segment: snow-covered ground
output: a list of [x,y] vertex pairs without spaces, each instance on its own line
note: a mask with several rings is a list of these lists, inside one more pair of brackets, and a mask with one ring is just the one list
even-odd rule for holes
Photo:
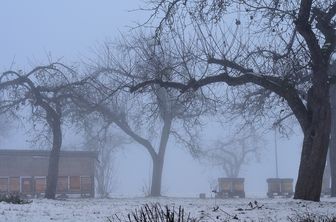
[[[160,203],[162,206],[167,205],[174,206],[176,210],[180,204],[186,212],[190,212],[192,217],[203,218],[204,221],[288,221],[290,217],[310,213],[336,216],[336,199],[330,198],[322,199],[320,203],[301,201],[290,199],[228,199],[224,200],[214,199],[178,198],[161,198],[157,199],[149,198],[129,198],[127,199],[85,199],[53,200],[33,200],[32,204],[20,205],[16,205],[4,203],[0,203],[0,221],[26,221],[30,222],[61,221],[68,221],[92,222],[99,221],[106,222],[110,218],[117,214],[121,219],[135,209],[147,203]],[[257,201],[257,205],[255,205],[254,201]]]

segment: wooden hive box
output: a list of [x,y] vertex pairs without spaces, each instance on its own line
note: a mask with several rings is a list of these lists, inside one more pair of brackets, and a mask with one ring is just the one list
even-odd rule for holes
[[244,178],[219,178],[218,180],[218,184],[219,188],[218,193],[216,196],[219,198],[230,197],[239,197],[243,198],[245,197],[244,186]]
[[287,196],[291,196],[293,193],[293,179],[289,178],[285,178],[281,179],[281,195]]

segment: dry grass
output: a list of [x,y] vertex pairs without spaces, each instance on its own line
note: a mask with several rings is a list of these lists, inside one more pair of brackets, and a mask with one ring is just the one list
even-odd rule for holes
[[115,215],[107,219],[111,222],[122,222],[126,221],[131,222],[195,222],[199,221],[199,220],[190,216],[190,213],[186,213],[182,207],[180,205],[177,211],[174,207],[170,208],[167,206],[162,207],[159,203],[154,203],[156,204],[146,204],[135,210],[127,215],[127,217],[121,217],[117,215]]

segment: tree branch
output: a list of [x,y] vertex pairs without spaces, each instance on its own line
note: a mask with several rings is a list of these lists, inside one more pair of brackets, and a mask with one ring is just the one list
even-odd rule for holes
[[300,7],[297,20],[294,22],[296,26],[296,28],[302,37],[304,38],[307,45],[309,49],[312,59],[314,65],[316,65],[320,64],[323,59],[320,46],[319,45],[318,40],[312,30],[312,27],[309,21],[310,15],[312,8],[312,0],[301,0]]

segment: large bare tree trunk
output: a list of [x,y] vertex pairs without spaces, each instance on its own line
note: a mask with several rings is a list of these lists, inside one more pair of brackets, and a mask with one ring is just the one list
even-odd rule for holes
[[48,121],[51,128],[52,128],[53,140],[52,149],[50,153],[48,170],[47,183],[45,195],[46,198],[51,199],[55,199],[56,193],[57,182],[58,178],[59,164],[60,148],[61,150],[62,141],[61,122],[60,117],[56,116],[53,116],[52,120]]
[[323,173],[325,167],[329,143],[330,127],[330,118],[329,87],[315,87],[310,92],[308,96],[308,102],[307,106],[309,111],[309,124],[304,131],[304,138],[301,156],[298,178],[295,190],[294,198],[299,199],[315,201],[319,201],[321,193]]

